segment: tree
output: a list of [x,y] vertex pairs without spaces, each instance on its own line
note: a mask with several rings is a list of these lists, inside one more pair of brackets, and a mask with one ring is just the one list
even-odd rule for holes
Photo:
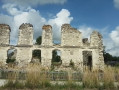
[[119,56],[113,56],[105,51],[105,47],[103,52],[104,60],[105,63],[113,61],[119,62]]
[[39,36],[36,40],[36,44],[41,45],[42,41],[42,36]]
[[34,58],[37,58],[41,60],[41,51],[39,50],[34,50],[33,53],[32,53]]
[[54,50],[52,53],[52,62],[60,62],[61,61],[61,57],[57,54],[57,50]]
[[55,49],[52,53],[52,62],[55,62],[57,55],[57,51]]
[[104,54],[104,61],[105,63],[109,61],[113,61],[113,56],[108,53],[104,53],[103,56]]

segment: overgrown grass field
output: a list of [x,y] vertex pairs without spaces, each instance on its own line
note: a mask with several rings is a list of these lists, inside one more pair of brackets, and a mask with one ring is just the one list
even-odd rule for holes
[[[81,74],[83,75],[78,77],[81,77],[81,80],[74,80],[72,77],[72,75],[73,71],[69,70],[68,72],[67,70],[67,75],[66,80],[62,80],[58,79],[60,77],[57,77],[57,80],[53,81],[48,76],[47,72],[51,72],[49,68],[45,68],[38,64],[31,64],[30,66],[29,64],[25,70],[27,73],[25,75],[25,79],[20,79],[18,78],[19,74],[19,73],[14,72],[7,75],[8,80],[6,84],[4,86],[0,87],[0,89],[20,89],[27,90],[32,89],[37,90],[35,89],[54,90],[82,90],[86,89],[86,90],[90,89],[95,90],[119,90],[119,68],[117,67],[105,67],[104,71],[93,71],[87,70]],[[14,68],[14,70],[18,70],[19,72],[19,68]],[[22,78],[22,76],[20,77]]]

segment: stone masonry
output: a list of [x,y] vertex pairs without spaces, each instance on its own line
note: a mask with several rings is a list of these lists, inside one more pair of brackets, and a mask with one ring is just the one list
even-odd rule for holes
[[26,24],[22,24],[19,28],[19,35],[18,44],[15,46],[13,46],[9,44],[10,38],[10,33],[11,29],[10,29],[9,25],[4,24],[0,24],[0,63],[5,64],[6,64],[7,55],[7,51],[12,48],[16,49],[17,51],[16,58],[16,62],[20,65],[29,64],[32,59],[32,54],[33,50],[41,50],[41,65],[45,66],[50,67],[52,62],[52,51],[55,50],[60,50],[61,52],[61,58],[62,62],[61,67],[68,67],[70,63],[70,61],[74,62],[75,67],[79,67],[77,68],[82,69],[85,67],[90,67],[92,70],[103,69],[104,65],[103,50],[103,44],[102,37],[100,33],[96,31],[93,31],[90,37],[90,42],[87,37],[83,39],[82,37],[82,33],[76,29],[71,27],[69,24],[63,24],[61,28],[61,44],[55,45],[57,44],[53,44],[53,40],[52,36],[53,36],[52,30],[52,26],[48,25],[44,25],[42,28],[42,44],[40,45],[33,45],[33,25],[32,25],[28,23],[24,23]]

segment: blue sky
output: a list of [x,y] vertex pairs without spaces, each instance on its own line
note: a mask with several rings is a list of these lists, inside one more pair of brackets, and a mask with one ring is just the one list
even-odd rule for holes
[[53,29],[54,36],[53,37],[55,41],[60,41],[61,36],[61,32],[60,28],[62,24],[67,23],[71,24],[71,26],[76,28],[83,33],[83,37],[87,37],[89,38],[93,30],[96,30],[100,32],[103,36],[104,45],[106,46],[106,51],[113,55],[118,56],[119,56],[119,0],[0,0],[0,23],[4,23],[9,24],[12,30],[10,40],[11,38],[10,44],[17,44],[18,36],[18,30],[19,26],[23,23],[29,23],[33,24],[34,28],[34,41],[35,43],[35,39],[40,35],[41,35],[42,29],[41,29],[44,24],[48,24],[52,25]]

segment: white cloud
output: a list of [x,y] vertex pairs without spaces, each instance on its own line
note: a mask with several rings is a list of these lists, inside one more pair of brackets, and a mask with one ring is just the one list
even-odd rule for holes
[[119,8],[119,0],[114,0],[114,5],[118,10]]
[[110,34],[110,36],[113,41],[115,45],[115,46],[119,46],[119,26],[117,26],[115,30],[113,30]]
[[117,26],[114,31],[113,29],[112,31],[109,35],[109,38],[106,42],[106,46],[108,47],[107,50],[109,53],[115,56],[119,56],[119,26]]
[[73,19],[73,17],[70,17],[70,13],[67,9],[63,9],[58,13],[57,14],[55,17],[56,18],[50,19],[48,20],[48,24],[52,25],[53,29],[53,33],[55,35],[53,36],[56,41],[57,39],[60,43],[61,33],[61,28],[62,24],[67,23],[69,23],[70,24]]
[[31,5],[35,6],[38,5],[51,4],[63,4],[68,0],[1,0],[6,3],[6,2],[9,3],[16,3],[18,5],[23,5],[27,6]]
[[83,25],[78,28],[78,29],[81,33],[82,31],[82,34],[83,38],[87,38],[90,39],[90,36],[92,32],[94,29],[90,27]]
[[21,11],[16,8],[18,6],[15,4],[5,4],[1,7],[4,9],[11,15],[16,15],[21,13]]
[[22,12],[22,13],[15,16],[14,17],[15,26],[18,27],[23,23],[31,23],[34,27],[34,39],[36,39],[40,34],[41,36],[41,30],[42,26],[46,23],[46,19],[40,15],[40,12],[33,9],[31,9],[27,12]]
[[[31,23],[34,27],[33,26],[34,30],[34,39],[35,39],[40,35],[41,35],[42,30],[42,26],[45,24],[49,24],[52,25],[53,29],[54,37],[55,41],[56,39],[59,40],[60,40],[60,31],[61,31],[60,29],[61,25],[65,23],[69,23],[70,25],[71,20],[72,22],[73,17],[70,17],[70,13],[67,9],[63,9],[54,16],[53,16],[54,18],[46,20],[43,16],[41,16],[40,12],[30,7],[23,9],[22,10],[20,6],[19,8],[14,4],[5,4],[1,7],[4,9],[9,13],[9,17],[7,14],[7,16],[5,15],[1,15],[0,20],[1,23],[5,23],[10,25],[12,30],[11,31],[11,44],[17,44],[18,34],[18,30],[19,26],[23,23]],[[12,10],[14,11],[11,11]]]
[[60,26],[65,23],[70,23],[73,19],[73,17],[70,17],[70,13],[67,9],[63,9],[58,13],[57,13],[56,17],[52,19],[49,20],[49,23],[53,24],[57,24],[55,25]]

